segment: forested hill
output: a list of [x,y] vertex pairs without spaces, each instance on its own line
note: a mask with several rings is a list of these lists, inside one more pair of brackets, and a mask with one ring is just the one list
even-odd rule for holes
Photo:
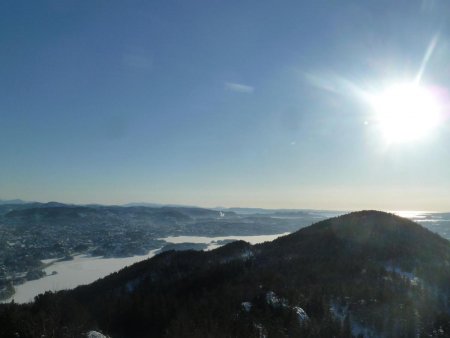
[[113,337],[320,337],[381,336],[385,337],[450,336],[450,243],[411,221],[394,215],[375,211],[361,211],[322,221],[274,241],[253,246],[244,242],[235,242],[210,252],[186,251],[182,252],[168,251],[115,273],[90,285],[73,290],[38,296],[34,303],[26,305],[9,304],[0,307],[0,337],[78,337],[93,329]]

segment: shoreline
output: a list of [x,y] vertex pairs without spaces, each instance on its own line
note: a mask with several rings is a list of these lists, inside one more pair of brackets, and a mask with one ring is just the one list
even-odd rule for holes
[[[36,295],[49,291],[55,292],[67,289],[72,289],[78,286],[89,284],[112,273],[143,260],[151,258],[160,252],[163,247],[168,244],[187,243],[203,243],[207,245],[206,251],[212,250],[225,244],[224,240],[243,240],[253,244],[270,241],[281,236],[287,235],[289,232],[269,235],[220,236],[216,237],[192,236],[170,236],[160,239],[166,242],[164,246],[150,250],[144,255],[136,255],[129,257],[123,257],[115,258],[82,254],[74,255],[72,260],[68,260],[61,261],[57,259],[44,260],[45,268],[41,269],[47,274],[41,278],[23,283],[15,286],[15,294],[5,299],[0,299],[0,303],[8,303],[14,300],[15,303],[27,303],[33,301]],[[52,274],[54,270],[57,274]]]

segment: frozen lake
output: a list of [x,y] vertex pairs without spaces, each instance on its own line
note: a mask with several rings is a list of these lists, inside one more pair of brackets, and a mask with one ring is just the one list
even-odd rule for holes
[[204,243],[208,245],[207,250],[211,250],[219,247],[222,245],[217,243],[218,241],[231,240],[243,240],[252,244],[262,243],[267,241],[271,241],[281,236],[289,234],[287,231],[286,233],[271,235],[240,236],[232,236],[212,237],[190,236],[172,236],[160,239],[170,243],[178,244],[181,243]]
[[[129,257],[125,258],[105,258],[82,255],[74,256],[73,260],[67,261],[55,262],[44,270],[47,274],[51,274],[54,270],[58,274],[47,276],[37,280],[32,280],[20,285],[15,286],[15,293],[13,297],[2,302],[8,302],[14,299],[15,303],[24,303],[32,301],[36,295],[49,291],[57,291],[65,289],[70,289],[80,285],[88,284],[111,273],[142,260],[152,257],[157,250],[152,250],[146,255]],[[52,260],[43,260],[47,263]]]
[[[24,303],[32,301],[36,295],[49,291],[56,291],[74,288],[80,285],[89,284],[100,278],[104,277],[125,267],[154,256],[159,249],[149,251],[147,255],[129,257],[125,258],[109,258],[95,257],[83,255],[75,256],[73,260],[67,261],[55,262],[44,270],[47,274],[51,274],[55,270],[58,274],[47,276],[37,280],[29,281],[23,284],[15,286],[16,294],[12,297],[2,302],[9,302],[14,299],[15,303]],[[243,240],[253,244],[270,241],[280,236],[287,235],[287,233],[272,235],[246,236],[199,237],[193,236],[182,236],[161,238],[169,243],[204,243],[208,245],[207,250],[211,250],[220,246],[216,241],[229,240]],[[53,260],[45,260],[44,263],[49,263]]]

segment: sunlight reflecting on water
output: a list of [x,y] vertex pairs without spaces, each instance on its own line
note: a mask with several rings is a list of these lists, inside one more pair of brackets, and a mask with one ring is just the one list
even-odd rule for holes
[[401,217],[415,219],[425,218],[433,212],[427,211],[423,211],[403,210],[398,210],[396,211],[389,211],[392,213],[397,215]]

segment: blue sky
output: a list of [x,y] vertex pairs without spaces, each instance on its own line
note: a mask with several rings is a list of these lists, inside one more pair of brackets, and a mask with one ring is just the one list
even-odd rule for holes
[[393,80],[414,79],[433,38],[437,41],[426,64],[422,81],[435,88],[446,98],[450,79],[449,4],[444,1],[66,1],[2,1],[0,5],[0,198],[20,198],[28,200],[113,204],[140,201],[208,206],[250,206],[286,208],[450,210],[450,135],[447,118],[425,138],[409,143],[387,144],[373,122],[373,111],[358,93],[372,91]]

